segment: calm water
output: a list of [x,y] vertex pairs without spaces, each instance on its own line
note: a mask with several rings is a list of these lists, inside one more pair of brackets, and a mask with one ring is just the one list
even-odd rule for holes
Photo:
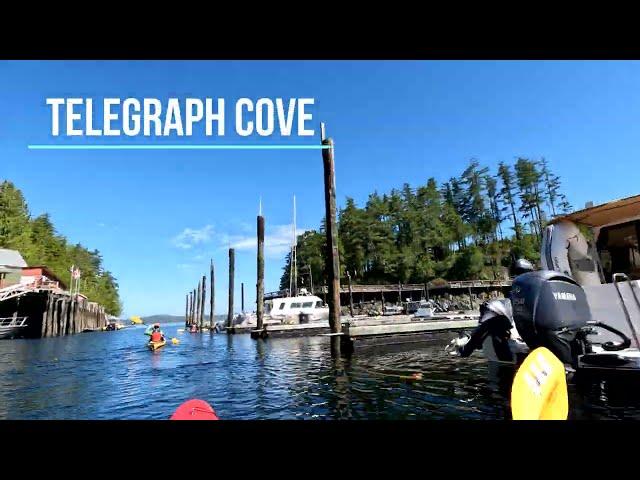
[[[332,360],[327,337],[318,337],[256,341],[242,335],[176,333],[181,324],[163,326],[168,337],[178,337],[181,343],[151,353],[145,346],[144,327],[135,327],[120,331],[88,333],[66,337],[35,340],[0,340],[0,419],[166,419],[181,402],[193,397],[207,400],[223,419],[460,419],[509,419],[508,397],[513,371],[490,369],[482,358],[460,359],[447,355],[441,346],[422,347],[413,350],[359,353],[350,360]],[[584,386],[570,386],[572,418],[640,418],[640,395],[626,385],[593,382]],[[422,373],[422,380],[405,379],[413,373]]]

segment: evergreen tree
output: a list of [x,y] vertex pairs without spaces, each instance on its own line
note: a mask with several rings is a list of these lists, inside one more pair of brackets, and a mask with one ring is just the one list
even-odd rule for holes
[[501,202],[503,205],[501,212],[510,212],[516,238],[517,239],[521,239],[521,231],[518,217],[516,213],[516,205],[514,193],[515,185],[515,179],[510,167],[502,162],[499,163],[498,176],[502,182],[502,187],[499,192]]
[[19,251],[30,266],[43,265],[47,267],[67,285],[71,284],[70,266],[74,265],[81,270],[81,293],[85,294],[90,301],[94,301],[104,306],[107,312],[114,315],[119,315],[122,309],[116,280],[111,273],[103,269],[101,255],[97,250],[89,251],[80,244],[69,245],[64,236],[58,234],[48,214],[44,214],[32,219],[26,202],[21,192],[10,181],[3,181],[0,185],[0,247]]

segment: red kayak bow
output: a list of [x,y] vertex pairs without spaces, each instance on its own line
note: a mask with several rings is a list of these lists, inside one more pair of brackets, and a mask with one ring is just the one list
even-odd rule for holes
[[205,401],[197,399],[193,399],[185,402],[178,407],[169,420],[219,420],[212,407]]

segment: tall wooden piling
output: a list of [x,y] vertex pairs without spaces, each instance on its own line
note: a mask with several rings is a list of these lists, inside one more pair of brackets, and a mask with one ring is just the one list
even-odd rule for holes
[[188,326],[189,307],[189,294],[186,294],[186,298],[185,317],[185,328],[189,327]]
[[233,324],[234,300],[234,284],[235,262],[235,252],[233,248],[229,248],[229,277],[228,300],[228,307],[227,328],[232,328]]
[[354,317],[353,302],[352,286],[351,277],[350,273],[347,271],[348,284],[349,294],[349,302],[350,314],[352,318]]
[[327,250],[326,263],[326,269],[329,285],[329,321],[331,333],[341,333],[340,308],[340,274],[338,244],[338,238],[336,214],[336,193],[335,178],[334,145],[333,140],[324,138],[324,125],[322,125],[322,145],[327,148],[322,149],[324,173],[325,205]]
[[215,326],[215,277],[213,260],[211,258],[210,269],[210,330],[212,333]]
[[256,296],[256,304],[257,324],[256,329],[261,330],[265,327],[263,326],[264,304],[264,225],[265,227],[264,218],[262,215],[257,215],[257,273]]
[[206,276],[204,275],[202,276],[201,289],[201,303],[200,307],[199,318],[200,330],[202,330],[204,326],[204,317],[206,298]]
[[191,294],[189,291],[187,294],[187,307],[186,320],[185,320],[187,329],[190,324],[190,319],[191,299]]
[[192,292],[191,312],[190,319],[190,324],[192,325],[194,324],[195,316],[195,315],[196,293],[195,288]]
[[196,306],[195,310],[194,323],[198,326],[200,322],[199,321],[201,306],[202,303],[201,298],[201,294],[202,290],[201,281],[199,281],[197,286],[196,295]]

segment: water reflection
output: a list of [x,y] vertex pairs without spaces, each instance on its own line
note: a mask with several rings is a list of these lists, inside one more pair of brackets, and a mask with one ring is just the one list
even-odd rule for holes
[[[488,365],[482,358],[460,359],[450,356],[438,345],[407,350],[381,349],[370,352],[359,352],[350,358],[332,356],[328,337],[253,340],[247,335],[176,333],[181,324],[163,326],[168,338],[179,336],[180,345],[169,344],[154,353],[147,348],[143,329],[89,333],[68,337],[37,340],[0,341],[0,418],[123,419],[166,419],[183,400],[196,397],[210,402],[221,417],[231,419],[459,419],[510,419],[509,398],[514,369]],[[640,393],[621,380],[579,379],[569,387],[572,418],[640,418]]]

